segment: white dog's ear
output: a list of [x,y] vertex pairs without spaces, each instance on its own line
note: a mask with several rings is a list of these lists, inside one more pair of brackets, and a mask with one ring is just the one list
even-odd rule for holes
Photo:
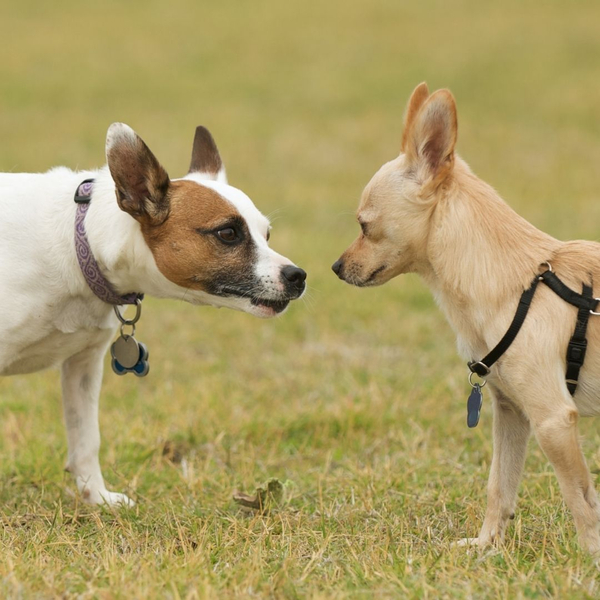
[[401,151],[406,153],[407,142],[408,144],[409,134],[419,110],[429,95],[427,84],[423,81],[413,90],[406,109],[404,117],[404,125],[401,146]]
[[197,173],[202,174],[205,178],[220,181],[226,183],[225,169],[214,139],[208,129],[202,126],[197,126],[194,139],[190,165],[188,173]]
[[404,150],[409,162],[415,164],[425,183],[433,184],[436,188],[451,172],[454,165],[454,151],[457,138],[457,114],[455,101],[450,91],[443,89],[435,92],[425,100],[410,127],[406,146]]
[[108,129],[106,141],[106,153],[109,169],[116,186],[117,200],[120,208],[138,220],[151,224],[160,224],[167,218],[169,211],[169,202],[168,195],[170,180],[167,173],[141,138],[128,126],[122,123],[113,123]]

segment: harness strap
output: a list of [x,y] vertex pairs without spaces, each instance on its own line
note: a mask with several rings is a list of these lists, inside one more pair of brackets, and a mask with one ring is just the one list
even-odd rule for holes
[[567,286],[558,278],[554,272],[548,270],[541,274],[540,276],[544,282],[549,287],[560,297],[567,302],[579,308],[583,308],[594,311],[598,305],[598,301],[590,295],[588,296],[580,294],[571,289]]
[[510,326],[505,334],[500,341],[484,358],[479,361],[472,361],[467,364],[471,371],[481,377],[487,376],[490,372],[491,367],[506,351],[510,346],[516,337],[525,319],[529,309],[540,279],[536,276],[532,282],[530,287],[522,293],[517,309],[516,313]]
[[[566,375],[566,385],[571,395],[574,395],[577,388],[579,372],[584,363],[587,346],[586,332],[591,311],[583,305],[579,307],[575,329],[568,345],[566,358],[567,362]],[[583,283],[582,290],[582,297],[587,300],[593,300],[593,293],[591,287]]]
[[526,317],[538,284],[541,280],[562,299],[579,309],[574,333],[569,342],[567,350],[566,384],[569,391],[573,396],[577,388],[579,373],[584,362],[587,346],[586,333],[590,314],[599,314],[595,312],[600,300],[593,297],[593,291],[591,286],[583,284],[581,294],[571,289],[560,280],[552,270],[549,269],[540,275],[535,277],[530,287],[522,293],[516,313],[509,328],[498,344],[480,361],[472,361],[468,363],[470,371],[483,378],[488,375],[493,364],[504,354],[516,337]]

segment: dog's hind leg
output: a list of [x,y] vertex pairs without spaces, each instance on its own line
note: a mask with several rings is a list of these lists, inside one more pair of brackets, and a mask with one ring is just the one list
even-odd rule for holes
[[582,546],[592,553],[600,553],[600,506],[594,485],[580,446],[577,427],[578,412],[565,388],[564,392],[565,402],[553,407],[550,403],[535,403],[535,410],[528,410],[537,440],[554,468],[566,503],[571,510]]
[[72,473],[75,478],[78,489],[85,502],[92,504],[123,505],[130,506],[134,504],[126,495],[108,491],[105,486],[99,463],[100,436],[98,422],[98,405],[103,368],[103,357],[106,350],[107,340],[102,343],[87,349],[66,360],[62,367],[62,383],[64,414],[68,441],[68,458],[66,470]]
[[497,389],[492,388],[493,402],[493,455],[488,484],[488,502],[484,521],[478,538],[465,540],[461,544],[471,544],[483,546],[503,540],[507,521],[514,516],[516,496],[523,469],[527,444],[530,434],[529,421],[520,409]]

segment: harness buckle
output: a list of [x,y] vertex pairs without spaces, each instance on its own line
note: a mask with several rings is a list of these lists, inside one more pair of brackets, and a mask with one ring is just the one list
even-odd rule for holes
[[577,341],[571,340],[568,346],[567,351],[567,361],[582,365],[584,361],[587,347],[587,340]]

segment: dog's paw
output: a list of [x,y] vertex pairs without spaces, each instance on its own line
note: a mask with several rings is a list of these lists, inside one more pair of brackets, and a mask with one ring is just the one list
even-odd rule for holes
[[136,503],[126,495],[121,493],[112,492],[106,491],[101,495],[102,499],[101,504],[107,506],[121,508],[132,508]]
[[584,550],[585,550],[595,558],[600,561],[600,536],[596,528],[592,528],[584,534],[580,534],[580,544]]
[[126,495],[121,493],[111,492],[105,489],[92,491],[91,489],[87,488],[81,491],[81,497],[87,504],[104,506],[108,507],[125,508],[132,508],[136,503]]
[[452,547],[481,547],[485,545],[481,543],[480,538],[476,537],[474,538],[463,538],[456,541],[451,544]]
[[489,539],[486,539],[481,537],[469,538],[463,538],[452,543],[450,547],[456,548],[458,547],[467,549],[472,548],[478,550],[497,551],[499,544]]
[[451,548],[462,548],[466,549],[467,553],[475,551],[480,555],[489,556],[493,556],[501,552],[502,544],[488,539],[485,539],[481,537],[469,538],[463,538],[452,543]]

